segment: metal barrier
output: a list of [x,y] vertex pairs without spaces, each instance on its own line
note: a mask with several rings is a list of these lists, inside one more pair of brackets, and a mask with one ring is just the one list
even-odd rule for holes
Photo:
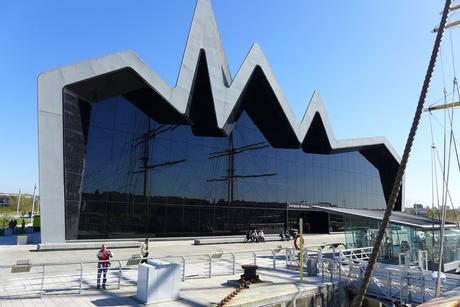
[[[0,299],[4,297],[12,297],[19,296],[23,297],[32,296],[38,296],[42,297],[45,294],[74,293],[82,293],[83,290],[95,287],[98,270],[98,264],[106,262],[111,262],[106,274],[107,280],[107,285],[111,288],[120,289],[123,274],[127,269],[123,269],[122,260],[113,260],[109,261],[93,261],[62,263],[54,263],[28,264],[31,270],[15,273],[14,267],[19,266],[0,266]],[[104,277],[102,273],[101,279]]]
[[[434,297],[436,286],[436,280],[432,278],[431,271],[424,270],[420,268],[414,268],[407,265],[396,265],[377,263],[372,275],[367,295],[373,296],[383,301],[392,302],[398,302],[401,304],[419,304],[427,301]],[[369,255],[368,251],[359,252],[357,255],[355,251],[345,250],[339,252],[339,256],[330,258],[322,256],[320,252],[318,254],[318,263],[321,274],[321,278],[323,282],[327,281],[340,286],[347,285],[354,289],[359,289],[368,261],[360,259],[358,255]],[[446,273],[447,277],[446,281],[442,284],[441,292],[446,292],[451,290],[460,286],[460,276]],[[346,258],[342,255],[348,255]]]
[[[17,273],[13,273],[19,265],[0,266],[0,298],[20,296],[21,297],[33,297],[51,294],[78,293],[95,288],[99,263],[108,262],[112,264],[107,271],[107,288],[120,289],[120,287],[137,286],[137,265],[131,265],[134,259],[130,259],[118,259],[107,261],[97,261],[46,263],[28,263],[29,270]],[[203,254],[180,256],[151,257],[150,259],[165,260],[181,264],[182,281],[194,278],[208,278],[221,275],[234,275],[243,271],[240,265],[249,264],[256,264],[261,268],[280,269],[285,261],[282,247],[274,249],[230,252],[217,252],[213,254]],[[141,258],[137,258],[137,264]]]
[[[69,263],[24,263],[23,266],[27,266],[27,270],[21,268],[21,264],[5,266],[0,266],[0,298],[19,296],[23,298],[55,294],[82,293],[87,290],[95,288],[98,269],[98,264],[106,261],[86,261]],[[152,258],[181,264],[182,281],[195,278],[210,278],[214,276],[233,275],[243,272],[241,265],[248,264],[255,264],[262,268],[278,270],[299,270],[299,250],[279,247],[274,249],[227,252],[219,251],[212,254],[202,254],[182,256],[168,256]],[[421,303],[433,298],[436,285],[429,271],[410,267],[378,263],[374,271],[368,293],[384,300],[403,303]],[[318,277],[324,282],[330,282],[338,288],[345,284],[357,289],[360,284],[372,248],[346,249],[339,250],[333,247],[315,246],[308,246],[303,249],[305,265],[310,260],[317,265]],[[122,259],[110,260],[111,265],[107,272],[107,288],[112,289],[119,289],[123,287],[136,287],[139,257],[135,259]],[[442,292],[452,290],[460,285],[460,276],[452,274],[445,274],[449,276],[442,286]]]

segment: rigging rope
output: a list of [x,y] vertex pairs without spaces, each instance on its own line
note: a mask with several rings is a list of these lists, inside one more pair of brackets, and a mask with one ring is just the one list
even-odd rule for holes
[[[435,181],[433,181],[432,182],[433,185],[433,182],[436,184],[436,203],[438,211],[439,219],[440,221],[439,206],[439,191],[438,182],[437,177],[438,179],[437,171],[436,160],[435,160],[437,149],[435,144],[434,141],[433,131],[432,124],[431,115],[429,118],[430,127],[432,142],[431,149],[432,147],[432,156],[434,168],[434,175]],[[433,209],[434,207],[434,202],[433,204]]]
[[[438,214],[439,220],[441,220],[439,200],[439,189],[437,179],[438,177],[437,172],[436,161],[437,161],[441,170],[442,170],[442,165],[436,145],[435,146],[433,142],[432,149],[432,162],[434,158],[434,163],[434,174],[434,180],[432,177],[432,184],[436,184],[436,192],[437,202]],[[449,198],[452,210],[453,210],[455,220],[458,227],[460,228],[460,226],[453,202],[449,189],[447,189],[447,195]],[[430,118],[430,127],[431,125],[431,116]],[[432,137],[433,139],[433,133],[431,133]],[[434,199],[433,202],[433,208],[434,206]],[[442,183],[445,184],[445,182]],[[433,191],[433,186],[432,189]]]
[[381,225],[376,239],[373,248],[371,256],[368,262],[361,286],[359,291],[353,302],[353,306],[361,306],[366,292],[369,285],[371,275],[381,247],[386,228],[387,228],[391,214],[396,202],[401,186],[402,180],[413,143],[421,116],[422,111],[432,76],[443,35],[449,12],[449,8],[453,0],[446,0],[439,28],[434,45],[422,88],[412,124],[408,137],[402,159],[393,186]]

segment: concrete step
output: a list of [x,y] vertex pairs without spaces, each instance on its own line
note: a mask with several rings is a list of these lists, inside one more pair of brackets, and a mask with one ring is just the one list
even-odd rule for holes
[[61,243],[41,243],[37,244],[37,251],[63,250],[74,250],[95,249],[101,249],[102,244],[106,244],[110,249],[119,248],[140,248],[142,242],[136,241],[112,241],[110,242],[83,242]]

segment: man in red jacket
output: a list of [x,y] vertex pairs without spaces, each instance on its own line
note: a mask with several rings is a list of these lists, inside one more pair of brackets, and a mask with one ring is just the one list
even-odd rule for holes
[[110,265],[109,259],[113,257],[113,255],[111,251],[105,246],[107,245],[102,245],[102,248],[98,251],[97,256],[98,260],[99,260],[98,264],[97,283],[97,287],[99,290],[100,286],[100,279],[102,273],[103,275],[102,289],[106,289],[107,272]]

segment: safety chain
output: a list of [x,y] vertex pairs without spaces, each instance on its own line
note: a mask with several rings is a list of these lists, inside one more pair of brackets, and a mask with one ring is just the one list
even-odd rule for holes
[[227,303],[237,295],[244,289],[249,289],[249,286],[253,283],[260,282],[258,275],[252,279],[248,281],[247,282],[244,278],[240,278],[239,283],[240,284],[238,288],[237,288],[227,296],[219,302],[216,306],[219,307],[225,306]]

